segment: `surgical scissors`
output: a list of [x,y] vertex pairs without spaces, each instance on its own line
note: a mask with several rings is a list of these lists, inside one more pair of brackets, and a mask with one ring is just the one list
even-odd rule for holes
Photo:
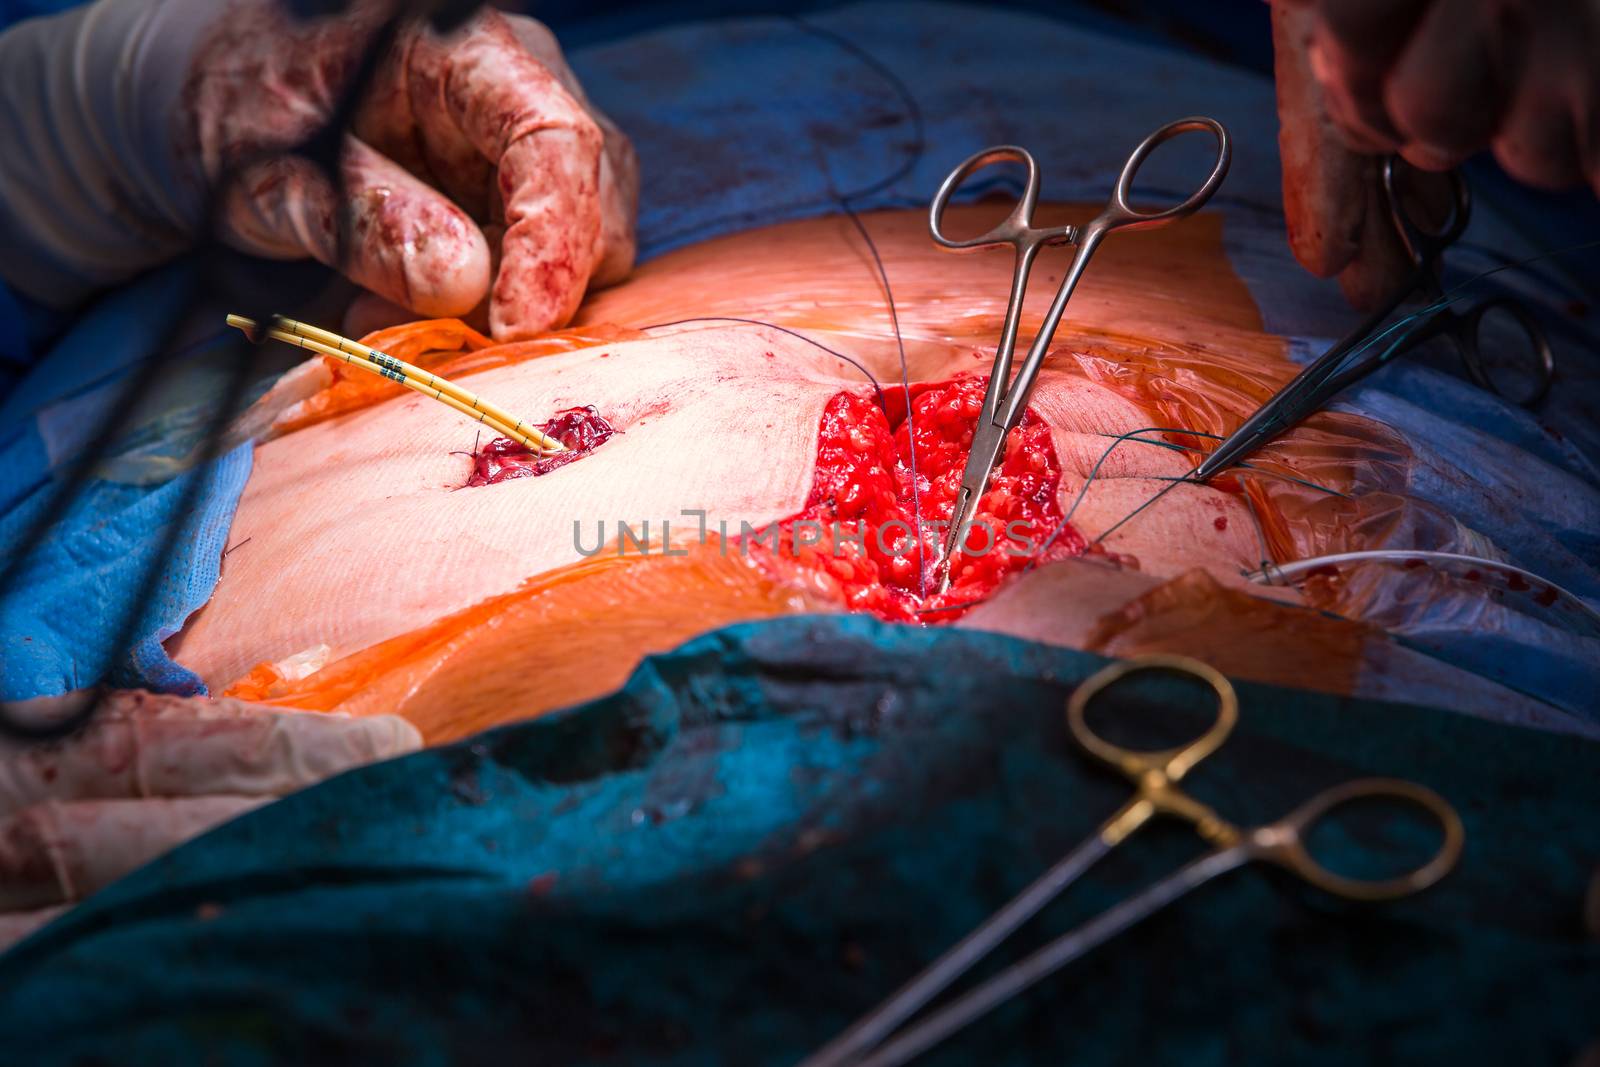
[[[1136,793],[1086,840],[889,998],[808,1059],[800,1067],[892,1067],[906,1062],[1108,939],[1217,876],[1254,861],[1272,862],[1336,896],[1367,901],[1394,899],[1427,889],[1450,871],[1459,858],[1464,838],[1461,820],[1449,803],[1428,788],[1406,780],[1378,778],[1347,781],[1317,794],[1275,823],[1241,830],[1177,787],[1186,774],[1221,746],[1238,721],[1238,698],[1226,677],[1204,663],[1177,655],[1153,654],[1111,664],[1076,688],[1067,705],[1067,727],[1080,748],[1132,780]],[[1187,820],[1214,849],[1060,937],[891,1038],[897,1027],[960,977],[1121,842],[1159,813]],[[1385,879],[1350,878],[1329,870],[1311,856],[1304,843],[1313,825],[1343,804],[1377,797],[1418,807],[1438,821],[1443,835],[1434,855],[1408,873]],[[1165,671],[1195,678],[1209,686],[1217,698],[1216,719],[1203,734],[1175,748],[1157,751],[1132,750],[1111,743],[1087,724],[1090,701],[1134,674]]]
[[[1554,358],[1547,339],[1526,303],[1506,296],[1488,300],[1463,313],[1455,311],[1439,280],[1443,253],[1460,238],[1470,221],[1471,201],[1469,186],[1457,171],[1447,172],[1450,196],[1449,213],[1438,228],[1425,227],[1409,207],[1400,184],[1408,166],[1392,155],[1381,167],[1382,192],[1392,223],[1413,266],[1411,278],[1386,304],[1309,365],[1222,442],[1191,472],[1190,479],[1203,482],[1235,464],[1327,404],[1334,396],[1402,354],[1441,335],[1450,339],[1471,380],[1477,385],[1524,407],[1534,407],[1546,394],[1554,378]],[[1522,395],[1512,395],[1495,380],[1482,356],[1484,322],[1496,311],[1511,317],[1529,344],[1522,355],[1531,356],[1531,388]],[[1425,302],[1424,310],[1383,345],[1385,323],[1406,300],[1419,293]]]
[[[1074,288],[1101,241],[1112,231],[1155,227],[1191,215],[1209,200],[1228,172],[1232,147],[1225,127],[1209,117],[1189,117],[1169,123],[1149,134],[1127,158],[1106,207],[1085,226],[1034,227],[1033,218],[1041,183],[1038,165],[1028,150],[1015,146],[995,146],[980,151],[957,166],[945,179],[931,203],[929,225],[933,240],[948,251],[965,252],[1006,245],[1014,249],[1014,273],[1005,318],[984,400],[952,514],[940,591],[949,587],[957,550],[966,545],[976,508],[1002,452],[1007,435],[1020,422],[1043,361]],[[1162,210],[1140,211],[1129,203],[1134,175],[1156,147],[1183,132],[1208,130],[1217,140],[1217,156],[1205,181],[1185,201]],[[1008,216],[986,234],[964,239],[951,238],[943,231],[942,218],[953,195],[975,171],[999,162],[1021,162],[1027,170],[1025,189]],[[1009,377],[1016,338],[1033,261],[1041,248],[1064,244],[1077,245],[1076,253],[1014,382]]]

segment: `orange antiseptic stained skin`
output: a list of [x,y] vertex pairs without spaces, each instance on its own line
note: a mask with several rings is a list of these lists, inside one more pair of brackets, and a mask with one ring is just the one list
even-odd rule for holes
[[[626,284],[592,294],[580,308],[572,326],[614,322],[644,326],[704,315],[752,316],[791,327],[862,330],[892,338],[885,299],[868,246],[847,217],[837,216],[780,224],[713,239],[660,256],[638,267]],[[1222,222],[1219,215],[1203,213],[1160,229],[1118,234],[1102,244],[1076,290],[1057,342],[1081,332],[1107,332],[1140,342],[1200,340],[1258,363],[1287,360],[1284,340],[1262,332],[1262,318],[1248,291],[1222,256]],[[861,215],[892,281],[900,327],[907,338],[966,342],[992,349],[999,334],[1011,280],[1012,259],[1004,250],[955,255],[937,250],[928,235],[925,211],[885,211]],[[1072,250],[1054,247],[1041,251],[1020,325],[1025,344],[1049,305]],[[982,204],[949,208],[946,229],[953,234],[977,234],[999,220],[1005,208]],[[1035,219],[1042,226],[1086,223],[1101,205],[1040,204]]]
[[[600,695],[622,681],[641,656],[729,622],[798,610],[836,610],[857,594],[887,615],[911,600],[881,593],[916,588],[917,567],[877,559],[875,581],[842,588],[829,552],[813,566],[713,539],[719,551],[691,547],[689,558],[602,555],[570,564],[542,563],[520,588],[492,586],[471,607],[386,606],[387,615],[436,620],[355,643],[308,618],[267,646],[252,636],[240,615],[300,544],[273,546],[258,482],[271,469],[283,494],[314,471],[288,440],[269,445],[239,515],[257,541],[226,561],[220,595],[175,643],[179,662],[206,662],[219,688],[242,669],[230,643],[242,636],[274,658],[327,641],[341,658],[298,682],[263,664],[229,692],[299,707],[404,714],[436,740]],[[1108,241],[1080,285],[1031,405],[1005,459],[1061,472],[1057,508],[1085,489],[1073,526],[1095,537],[1193,464],[1197,457],[1130,443],[1106,457],[1111,436],[1146,424],[1225,434],[1294,373],[1281,339],[1263,333],[1258,313],[1222,255],[1218,219],[1200,215],[1177,225]],[[619,287],[590,296],[570,336],[494,348],[460,324],[418,323],[380,332],[366,343],[433,368],[510,363],[544,354],[541,344],[579,348],[595,337],[663,337],[670,345],[558,357],[551,390],[578,379],[614,393],[611,403],[634,403],[627,388],[652,355],[678,360],[711,346],[792,367],[810,385],[788,392],[789,375],[683,380],[674,388],[705,393],[699,411],[722,390],[772,389],[773,419],[749,441],[750,486],[716,483],[714,490],[740,492],[799,473],[801,422],[777,418],[817,394],[819,380],[846,382],[850,368],[771,331],[709,323],[660,331],[652,324],[714,316],[754,318],[789,327],[861,361],[882,382],[890,413],[881,429],[904,430],[897,413],[899,351],[867,247],[846,218],[824,218],[722,238],[660,257]],[[1182,486],[1105,543],[1106,553],[1133,552],[1141,561],[1063,564],[1106,576],[1096,596],[1049,595],[1028,618],[1045,628],[1029,635],[1083,645],[1102,617],[1196,565],[1226,584],[1261,554],[1279,559],[1381,544],[1392,534],[1422,529],[1418,506],[1403,499],[1408,451],[1388,428],[1358,417],[1324,413],[1256,456],[1256,465],[1319,483],[1344,497],[1249,473],[1209,488]],[[950,257],[931,248],[921,212],[865,215],[894,285],[913,399],[967,406],[966,395],[939,395],[927,382],[977,381],[988,367],[1004,309],[1011,260],[1003,254]],[[1045,251],[1022,321],[1027,340],[1060,277],[1063,253]],[[1143,631],[1175,652],[1202,633],[1210,643],[1234,632],[1227,617]],[[1339,662],[1320,680],[1341,692],[1363,653],[1344,636],[1305,639]],[[701,465],[745,440],[725,441],[711,422],[683,423]],[[959,464],[939,468],[938,441],[919,448],[920,501],[940,510],[930,472],[947,477]],[[982,205],[951,212],[953,232],[977,232],[995,211]],[[306,500],[317,513],[301,536],[321,545],[322,526],[350,510]],[[403,412],[410,399],[371,414],[386,427],[425,427]],[[1000,586],[998,601],[1058,573],[1048,566]],[[579,468],[626,480],[632,472],[607,468],[616,440]],[[1045,206],[1041,223],[1083,221],[1089,210]],[[1260,680],[1295,683],[1280,660],[1255,663]],[[291,411],[277,427],[316,417],[321,393]],[[320,608],[359,618],[347,588]],[[1187,587],[1185,596],[1150,602],[1189,611],[1205,591]],[[801,509],[791,523],[828,500],[794,487]],[[1202,436],[1171,432],[1156,437],[1171,444],[1207,447]],[[986,605],[973,613],[973,624],[1010,626]],[[877,398],[869,385],[846,389],[869,413]],[[690,397],[648,394],[637,399],[683,408]],[[908,454],[903,444],[878,457],[886,471]],[[776,443],[782,471],[763,465],[761,449]],[[469,525],[461,535],[472,544],[494,532]],[[877,485],[906,504],[898,478]],[[1252,614],[1237,634],[1244,640],[1265,615]],[[561,407],[594,399],[556,391]],[[757,512],[788,496],[786,490],[761,498]],[[919,412],[918,434],[942,432]],[[621,448],[640,439],[622,422]],[[868,434],[869,452],[885,446],[882,434]]]
[[[1194,415],[1207,425],[1181,421],[1174,424],[1210,431],[1227,421],[1226,400],[1253,406],[1294,373],[1282,339],[1264,332],[1258,309],[1221,254],[1221,219],[1203,213],[1160,230],[1119,234],[1104,244],[1080,282],[1047,367],[1073,355],[1093,376],[1157,406],[1166,416]],[[711,240],[658,257],[637,269],[626,283],[590,295],[568,329],[528,342],[500,346],[456,320],[430,320],[380,330],[362,343],[443,374],[447,363],[458,374],[543,354],[640,337],[654,324],[716,316],[752,317],[794,329],[838,331],[868,344],[893,346],[886,303],[865,244],[847,219],[838,217],[783,224]],[[974,344],[974,371],[986,369],[1005,309],[1011,260],[1003,253],[958,256],[939,253],[927,238],[925,216],[917,212],[883,212],[863,216],[894,284],[899,324],[907,344],[910,379],[951,342]],[[1060,279],[1066,251],[1048,248],[1041,255],[1020,325],[1024,342],[1036,327]],[[293,413],[275,428],[281,432],[400,393],[400,387],[376,378],[345,401],[325,412]],[[1037,209],[1040,226],[1086,221],[1094,212],[1088,207],[1045,204]],[[1185,396],[1160,377],[1168,366],[1204,377],[1209,397]],[[995,209],[979,205],[949,209],[951,231],[977,230]],[[339,381],[375,377],[344,367]],[[482,364],[465,358],[488,348]],[[937,353],[919,341],[942,341]],[[1157,360],[1129,360],[1141,351]]]
[[1040,568],[1012,582],[956,625],[1123,657],[1158,652],[1177,652],[1201,659],[1233,678],[1281,686],[1405,703],[1422,703],[1477,715],[1523,715],[1528,722],[1549,721],[1548,706],[1394,642],[1378,626],[1262,597],[1271,590],[1230,588],[1199,567],[1165,581],[1086,557]]
[[487,600],[414,631],[343,658],[303,680],[291,681],[265,663],[228,688],[228,695],[270,705],[365,715],[397,712],[416,725],[429,743],[447,742],[492,726],[586,700],[620,686],[644,655],[669,650],[698,633],[732,622],[833,609],[827,601],[801,584],[775,580],[734,547],[713,538],[678,555],[599,555],[530,579],[517,591]]
[[1336,692],[1349,692],[1363,661],[1364,646],[1377,636],[1372,627],[1306,610],[1291,610],[1223,586],[1205,572],[1197,569],[1155,588],[1102,617],[1084,642],[1085,649],[1121,658],[1178,647],[1235,676],[1258,678],[1287,670],[1298,686]]

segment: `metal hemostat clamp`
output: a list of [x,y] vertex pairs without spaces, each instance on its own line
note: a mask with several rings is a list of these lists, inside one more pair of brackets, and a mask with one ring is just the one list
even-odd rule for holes
[[[1070,733],[1079,748],[1132,781],[1135,794],[1092,835],[918,975],[800,1066],[810,1067],[892,1067],[907,1062],[1107,940],[1221,874],[1255,861],[1269,862],[1334,895],[1356,900],[1380,901],[1415,894],[1437,883],[1459,861],[1465,830],[1455,810],[1432,790],[1411,781],[1382,778],[1352,780],[1324,790],[1275,822],[1247,829],[1236,826],[1179,788],[1184,777],[1224,743],[1238,721],[1238,697],[1226,677],[1204,663],[1177,655],[1151,655],[1111,664],[1075,689],[1065,712]],[[897,1034],[897,1028],[951,985],[1060,894],[1095,863],[1158,814],[1189,822],[1213,849],[1057,939]],[[1303,842],[1313,826],[1343,804],[1367,798],[1384,798],[1422,810],[1438,822],[1443,834],[1433,855],[1407,873],[1384,879],[1351,878],[1331,871],[1310,855]],[[1138,751],[1113,744],[1089,726],[1086,716],[1090,702],[1130,676],[1162,672],[1196,678],[1216,694],[1216,718],[1204,733],[1180,746],[1158,751]]]
[[[1547,394],[1556,374],[1552,349],[1530,306],[1507,296],[1484,301],[1464,313],[1452,309],[1453,292],[1443,290],[1440,274],[1444,252],[1462,236],[1470,219],[1472,196],[1459,171],[1447,172],[1448,212],[1441,224],[1431,227],[1410,204],[1403,184],[1415,174],[1397,157],[1388,157],[1381,170],[1381,193],[1397,236],[1413,264],[1409,281],[1383,306],[1307,366],[1216,447],[1189,476],[1200,483],[1239,463],[1269,442],[1327,405],[1334,397],[1398,357],[1438,337],[1451,341],[1472,383],[1524,407],[1535,408]],[[1484,358],[1486,323],[1500,320],[1513,324],[1516,344],[1491,346],[1501,365],[1520,363],[1527,386],[1519,390],[1496,378],[1492,364]],[[1389,323],[1403,303],[1417,294],[1427,303],[1421,311]]]
[[[957,166],[945,179],[931,203],[929,225],[933,240],[948,251],[965,252],[1008,245],[1014,250],[1014,271],[1006,314],[982,408],[952,515],[939,591],[948,591],[957,552],[965,545],[976,508],[1002,452],[1007,435],[1023,418],[1029,397],[1068,302],[1085,268],[1105,237],[1118,230],[1135,230],[1164,225],[1192,214],[1209,201],[1227,174],[1231,159],[1231,142],[1223,125],[1208,117],[1189,117],[1166,124],[1145,137],[1127,158],[1106,207],[1085,226],[1035,227],[1032,221],[1042,181],[1037,163],[1028,151],[1018,146],[996,146],[978,152]],[[1217,141],[1217,153],[1210,171],[1196,191],[1179,204],[1161,210],[1140,211],[1129,203],[1135,174],[1158,145],[1191,130],[1210,132]],[[944,234],[943,216],[953,195],[975,171],[999,162],[1020,162],[1028,169],[1024,192],[1006,218],[989,232],[973,238],[956,239]],[[1071,244],[1078,249],[1014,381],[1010,372],[1019,323],[1034,259],[1042,247]]]

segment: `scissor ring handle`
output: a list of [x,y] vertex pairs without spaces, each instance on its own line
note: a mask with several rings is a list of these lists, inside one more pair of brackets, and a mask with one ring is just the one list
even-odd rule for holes
[[[1467,336],[1457,339],[1468,348],[1462,354],[1469,374],[1478,385],[1493,392],[1506,400],[1527,408],[1536,407],[1547,394],[1554,380],[1555,368],[1554,356],[1547,337],[1530,308],[1521,301],[1509,296],[1501,296],[1483,302],[1467,313],[1463,323]],[[1532,390],[1525,394],[1511,395],[1491,375],[1483,357],[1484,347],[1482,325],[1488,315],[1497,311],[1506,313],[1516,322],[1528,341],[1527,353],[1531,354],[1535,372]]]
[[[936,193],[930,207],[929,226],[932,239],[943,248],[955,251],[967,251],[1008,243],[1020,248],[1030,243],[1037,244],[1071,240],[1075,230],[1071,226],[1034,230],[1032,223],[1040,188],[1040,170],[1034,157],[1023,147],[1012,145],[999,145],[980,150],[958,165],[946,178]],[[1007,162],[1020,162],[1026,167],[1027,175],[1024,191],[1006,218],[989,231],[979,236],[963,239],[950,238],[943,230],[943,216],[952,197],[972,174],[987,166]]]
[[[1227,678],[1209,665],[1189,657],[1172,654],[1148,654],[1113,663],[1092,675],[1075,689],[1068,701],[1067,718],[1069,729],[1077,742],[1095,757],[1135,778],[1151,771],[1160,771],[1171,781],[1179,780],[1200,761],[1218,749],[1235,726],[1238,716],[1237,694]],[[1197,678],[1211,687],[1217,698],[1217,717],[1206,732],[1182,745],[1162,750],[1132,750],[1108,742],[1087,725],[1086,710],[1095,697],[1131,675],[1158,672],[1173,673]]]
[[[1288,868],[1315,886],[1345,898],[1370,901],[1393,899],[1417,893],[1435,884],[1457,864],[1464,844],[1464,830],[1458,813],[1441,795],[1422,785],[1402,779],[1376,778],[1349,781],[1321,792],[1276,823],[1252,832],[1256,846],[1262,856]],[[1313,825],[1345,802],[1377,797],[1405,802],[1424,809],[1438,821],[1444,836],[1432,857],[1407,873],[1388,879],[1351,878],[1329,870],[1312,856],[1303,841]]]
[[[1215,120],[1204,116],[1192,116],[1170,122],[1154,131],[1141,141],[1126,161],[1114,187],[1111,204],[1102,219],[1110,226],[1123,228],[1152,226],[1193,214],[1211,198],[1226,176],[1231,162],[1231,141],[1225,127]],[[1186,199],[1178,204],[1156,211],[1141,211],[1132,206],[1129,199],[1137,172],[1156,147],[1180,134],[1193,131],[1209,131],[1217,141],[1217,154],[1210,172],[1202,184]]]
[[1450,188],[1450,213],[1439,227],[1431,229],[1420,224],[1406,207],[1397,179],[1403,168],[1409,167],[1397,156],[1392,155],[1385,158],[1381,168],[1382,185],[1392,222],[1413,262],[1421,267],[1440,257],[1445,249],[1460,238],[1470,222],[1472,202],[1469,187],[1458,171],[1453,169],[1444,174]]

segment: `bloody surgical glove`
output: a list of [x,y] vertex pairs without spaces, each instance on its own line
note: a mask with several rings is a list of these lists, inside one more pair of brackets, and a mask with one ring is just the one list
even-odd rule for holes
[[1530,184],[1554,188],[1585,181],[1600,190],[1600,0],[1272,0],[1285,204],[1293,250],[1303,266],[1324,277],[1337,273],[1351,302],[1367,307],[1387,296],[1405,263],[1377,193],[1372,154],[1395,152],[1422,170],[1443,170],[1488,147],[1510,174]]
[[[349,768],[416,750],[422,742],[414,726],[395,716],[352,718],[343,715],[270,709],[233,700],[160,696],[140,691],[111,691],[85,729],[50,743],[0,737],[0,950],[89,894],[197,834],[282,795]],[[91,695],[81,692],[5,705],[6,717],[38,726],[70,718]]]
[[1375,152],[1397,152],[1422,169],[1444,169],[1489,146],[1509,174],[1531,185],[1558,189],[1586,181],[1600,191],[1600,1],[1580,0],[1296,0],[1314,7],[1316,22],[1310,54],[1318,80],[1326,88],[1331,114],[1355,146]]
[[[0,37],[0,208],[0,276],[34,299],[62,307],[180,252],[201,234],[208,193],[228,178],[220,214],[221,238],[242,251],[274,258],[316,257],[387,300],[426,316],[465,315],[488,297],[490,328],[502,340],[522,337],[564,324],[590,285],[619,279],[631,267],[638,173],[629,141],[588,102],[548,31],[532,20],[485,11],[449,37],[409,27],[386,56],[343,144],[341,204],[328,177],[306,159],[280,154],[323,126],[388,7],[379,0],[356,3],[351,14],[300,22],[271,0],[100,0],[56,17],[27,20]],[[342,212],[348,241],[343,263],[336,248]]]
[[1316,78],[1311,65],[1311,49],[1316,23],[1315,9],[1299,0],[1273,0],[1272,15],[1284,208],[1291,250],[1303,267],[1320,277],[1337,276],[1348,302],[1360,310],[1374,309],[1398,289],[1410,266],[1381,198],[1377,158],[1351,148],[1331,116],[1326,91]]

